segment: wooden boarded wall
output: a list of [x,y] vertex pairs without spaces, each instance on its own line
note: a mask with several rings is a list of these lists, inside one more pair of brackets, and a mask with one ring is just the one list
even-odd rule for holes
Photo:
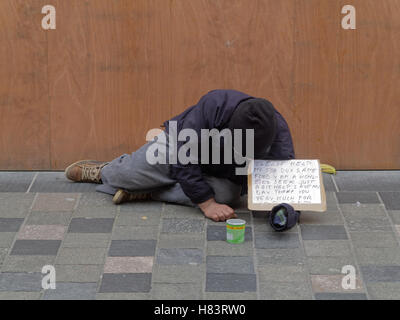
[[[271,100],[286,118],[292,130],[298,158],[318,158],[341,169],[400,169],[400,41],[400,2],[396,0],[351,0],[357,11],[357,30],[342,30],[341,25],[341,9],[348,2],[339,0],[71,0],[1,0],[0,6],[0,169],[61,169],[71,162],[86,158],[109,160],[123,153],[132,152],[143,143],[147,130],[157,127],[165,120],[197,102],[201,95],[215,88],[232,88]],[[41,7],[48,4],[54,5],[57,11],[57,29],[44,31],[41,27]]]

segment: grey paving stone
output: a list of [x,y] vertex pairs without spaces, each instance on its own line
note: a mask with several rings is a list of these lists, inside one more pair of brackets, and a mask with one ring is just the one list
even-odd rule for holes
[[311,290],[308,285],[302,282],[282,282],[278,281],[276,282],[271,281],[267,282],[259,282],[259,295],[261,300],[312,300],[312,294]]
[[[388,210],[400,210],[400,192],[379,192],[380,196],[381,197],[383,202]],[[397,190],[400,190],[400,186],[399,184],[399,189]]]
[[102,265],[56,265],[55,267],[56,273],[56,277],[57,281],[62,282],[84,283],[93,282],[98,282],[101,278],[103,267]]
[[120,206],[120,211],[123,212],[127,212],[146,213],[154,213],[161,212],[163,208],[163,204],[162,202],[152,201],[147,201],[143,202],[133,202],[125,203]]
[[70,283],[56,282],[56,289],[47,289],[44,294],[42,299],[45,300],[94,300],[96,296],[97,283]]
[[156,213],[145,213],[125,212],[121,212],[118,217],[116,221],[116,225],[119,226],[135,226],[139,227],[146,226],[157,226],[160,224],[161,220],[161,214],[160,212]]
[[365,282],[400,282],[400,266],[379,266],[371,265],[369,266],[361,266],[361,271],[363,275],[363,278]]
[[258,281],[261,282],[275,282],[279,281],[288,282],[302,282],[306,283],[308,280],[308,274],[304,266],[293,266],[273,264],[267,265],[269,264],[265,264],[257,267]]
[[380,201],[378,197],[376,192],[338,192],[336,195],[339,203],[358,203],[356,202],[363,203],[380,203]]
[[115,206],[112,201],[112,196],[108,194],[106,194],[99,192],[87,192],[89,193],[84,193],[81,195],[79,203],[76,210],[78,211],[81,209],[95,209],[97,210],[101,208],[106,208],[109,210],[114,211],[111,209],[115,209],[119,206]]
[[115,226],[112,235],[112,240],[149,240],[153,239],[156,240],[158,236],[159,230],[159,226],[143,226],[139,227],[133,226]]
[[297,233],[261,233],[257,232],[255,235],[255,248],[260,249],[267,249],[288,248],[297,248],[300,246],[299,237]]
[[42,274],[40,273],[17,273],[0,273],[0,291],[15,291],[32,292],[41,291],[42,287],[41,288]]
[[197,285],[192,283],[168,284],[157,283],[153,283],[152,288],[152,299],[159,300],[197,300],[202,299],[202,292],[201,285]]
[[163,265],[180,265],[187,264],[194,265],[203,263],[203,251],[200,249],[176,248],[171,248],[169,249],[159,249],[156,263]]
[[399,181],[400,181],[400,171],[338,171],[334,178],[339,189],[339,191],[398,191],[400,187]]
[[181,234],[161,233],[159,237],[158,246],[160,248],[203,248],[205,244],[205,233],[189,233]]
[[347,221],[347,219],[366,218],[383,218],[387,216],[386,214],[384,205],[380,204],[340,204],[340,207],[343,214],[343,215]]
[[213,242],[208,242],[207,247],[207,255],[222,256],[253,256],[253,246],[252,242],[248,241],[241,244],[231,244],[225,241],[211,241]]
[[316,256],[329,257],[352,256],[350,246],[348,241],[344,240],[328,240],[324,241],[318,240],[304,240],[304,246],[305,252],[307,256]]
[[362,293],[316,293],[315,295],[315,299],[318,300],[368,300],[366,294]]
[[104,274],[102,280],[101,285],[99,291],[100,293],[113,292],[149,292],[151,288],[151,273],[131,273],[129,274]]
[[347,224],[349,231],[370,232],[379,231],[383,231],[387,232],[392,230],[391,222],[386,213],[384,209],[383,205],[379,205],[373,204],[365,205],[367,204],[357,205],[341,204],[340,206]]
[[325,257],[327,256],[320,257],[308,257],[307,262],[310,274],[313,275],[334,275],[341,274],[342,270],[344,266],[349,265],[356,266],[355,258],[353,256],[345,257]]
[[257,258],[257,264],[260,265],[268,264],[287,265],[298,265],[300,266],[305,264],[305,258],[303,252],[299,247],[295,249],[256,249],[255,251]]
[[123,256],[154,256],[155,254],[156,245],[157,241],[155,240],[112,240],[108,255],[117,257],[118,256],[122,257]]
[[[115,218],[117,215],[117,211],[118,207],[114,205],[114,207],[110,207],[106,206],[102,207],[98,206],[94,207],[78,207],[74,212],[74,217],[79,218]],[[91,193],[86,193],[89,194]]]
[[120,292],[116,293],[97,293],[96,296],[96,300],[149,300],[152,298],[151,297],[150,293],[140,293],[142,292],[136,293],[129,293]]
[[400,210],[388,210],[388,213],[392,220],[395,225],[400,225]]
[[170,218],[166,218],[162,220],[162,232],[165,233],[189,233],[202,232],[204,229],[204,220],[194,219],[182,219]]
[[16,233],[14,232],[1,232],[0,235],[0,248],[7,248],[11,247],[14,237],[15,239]]
[[0,292],[0,300],[37,300],[40,298],[41,294],[40,292],[15,292],[9,291],[11,292]]
[[205,264],[191,265],[160,265],[156,264],[153,269],[153,274],[152,279],[153,283],[159,282],[160,283],[200,283],[204,280],[205,274]]
[[56,255],[60,246],[61,242],[60,240],[16,240],[10,254],[13,255]]
[[25,192],[27,191],[32,180],[36,173],[34,172],[0,172],[0,192]]
[[240,256],[236,257],[222,256],[207,256],[206,261],[207,273],[217,273],[246,274],[250,274],[255,273],[253,260],[253,256]]
[[36,211],[30,213],[25,223],[27,225],[60,225],[67,226],[71,220],[72,212],[44,212]]
[[398,282],[377,282],[373,283],[367,283],[367,290],[371,299],[374,300],[400,300],[400,283]]
[[[227,232],[226,225],[219,226],[213,225],[208,225],[207,228],[207,240],[210,241],[226,241],[226,234]],[[252,241],[252,227],[250,227],[246,226],[245,231],[245,242],[250,241]]]
[[66,248],[108,248],[111,240],[111,234],[105,233],[67,233],[63,241],[63,247]]
[[41,273],[43,266],[48,265],[54,265],[55,256],[46,256],[35,255],[31,256],[7,256],[5,259],[1,268],[1,272],[26,272],[30,273],[34,272]]
[[18,193],[0,193],[0,217],[11,218],[25,218],[29,214],[29,210],[31,206],[35,196],[34,194]]
[[205,292],[204,299],[207,300],[257,300],[257,293],[255,292],[238,292],[240,293],[234,292]]
[[303,240],[343,240],[348,239],[348,237],[344,226],[332,225],[300,225]]
[[355,248],[355,253],[357,258],[360,265],[393,265],[400,266],[400,248]]
[[355,247],[362,248],[374,248],[391,247],[393,248],[399,245],[393,232],[351,232],[350,235],[352,242]]
[[332,211],[334,212],[338,210],[338,203],[336,195],[336,192],[327,191],[326,194],[327,211]]
[[69,226],[68,233],[110,233],[113,227],[114,219],[108,218],[73,218]]
[[256,278],[256,274],[241,274],[219,273],[207,273],[206,278],[206,292],[255,292],[257,289]]
[[73,265],[91,265],[100,264],[100,265],[104,264],[106,253],[106,248],[67,248],[63,247],[60,251],[59,255],[58,255],[56,260],[56,264]]
[[48,193],[59,192],[67,193],[76,192],[95,192],[96,184],[84,183],[75,183],[65,178],[64,172],[40,172],[36,178],[30,190],[31,193],[40,192],[50,192]]
[[343,225],[344,221],[339,211],[328,211],[323,213],[304,211],[301,212],[300,221],[300,225]]
[[177,218],[198,219],[204,219],[204,215],[199,208],[193,208],[185,206],[170,204],[165,204],[163,213],[163,217],[166,218]]
[[323,180],[325,191],[336,191],[336,188],[332,179],[332,175],[324,173],[321,175],[323,176]]
[[0,268],[8,252],[8,249],[6,248],[0,248]]

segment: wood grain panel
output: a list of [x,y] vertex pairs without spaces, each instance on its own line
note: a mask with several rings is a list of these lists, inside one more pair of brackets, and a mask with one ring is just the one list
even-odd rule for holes
[[195,103],[207,91],[218,88],[233,88],[271,99],[284,112],[290,108],[293,46],[293,22],[294,4],[292,0],[275,1],[211,0],[204,1],[126,0],[114,1],[102,0],[92,1],[73,0],[69,1],[53,1],[58,13],[58,29],[49,35],[49,75],[51,102],[51,134],[52,168],[62,168],[70,162],[80,158],[110,159],[122,153],[131,152],[143,144],[146,132]]
[[49,156],[49,112],[47,69],[47,48],[46,33],[41,27],[41,9],[45,2],[34,0],[27,1],[21,0],[1,0],[0,5],[0,135],[0,169],[41,169],[50,167]]
[[306,1],[296,0],[296,19],[295,94],[294,98],[296,114],[299,121],[294,123],[295,142],[299,157],[310,158],[320,158],[322,162],[330,163],[341,169],[400,169],[400,146],[398,142],[400,137],[399,119],[400,115],[399,103],[400,93],[398,89],[399,83],[399,25],[400,3],[394,0],[373,1],[367,0],[351,2],[357,9],[357,30],[342,30],[341,25],[341,8],[348,3],[344,1],[328,0],[324,1],[314,0]]

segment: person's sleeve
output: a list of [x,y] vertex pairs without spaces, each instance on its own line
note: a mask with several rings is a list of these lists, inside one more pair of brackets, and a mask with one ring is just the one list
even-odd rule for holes
[[[201,169],[199,164],[183,164],[180,162],[178,156],[178,163],[170,165],[174,176],[180,184],[185,195],[188,196],[193,203],[198,204],[206,201],[214,197],[215,195],[213,190],[204,179]],[[214,119],[218,119],[218,109],[217,102],[209,95],[205,95],[200,100],[196,106],[186,115],[181,126],[183,127],[178,130],[189,129],[196,131],[200,143],[201,129],[209,129],[215,127]],[[185,142],[183,141],[177,141],[178,151]]]
[[277,133],[274,141],[269,152],[268,157],[269,159],[282,160],[286,160],[295,159],[295,154],[292,137],[290,131],[289,127],[287,123],[283,117],[278,113],[276,113],[277,119]]

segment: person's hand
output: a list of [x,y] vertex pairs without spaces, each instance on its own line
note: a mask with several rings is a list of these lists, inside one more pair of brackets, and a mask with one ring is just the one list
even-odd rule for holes
[[237,216],[232,208],[228,206],[223,204],[218,204],[213,198],[199,204],[200,209],[201,209],[206,217],[213,220],[217,222],[221,221],[225,221],[232,218],[237,218]]

